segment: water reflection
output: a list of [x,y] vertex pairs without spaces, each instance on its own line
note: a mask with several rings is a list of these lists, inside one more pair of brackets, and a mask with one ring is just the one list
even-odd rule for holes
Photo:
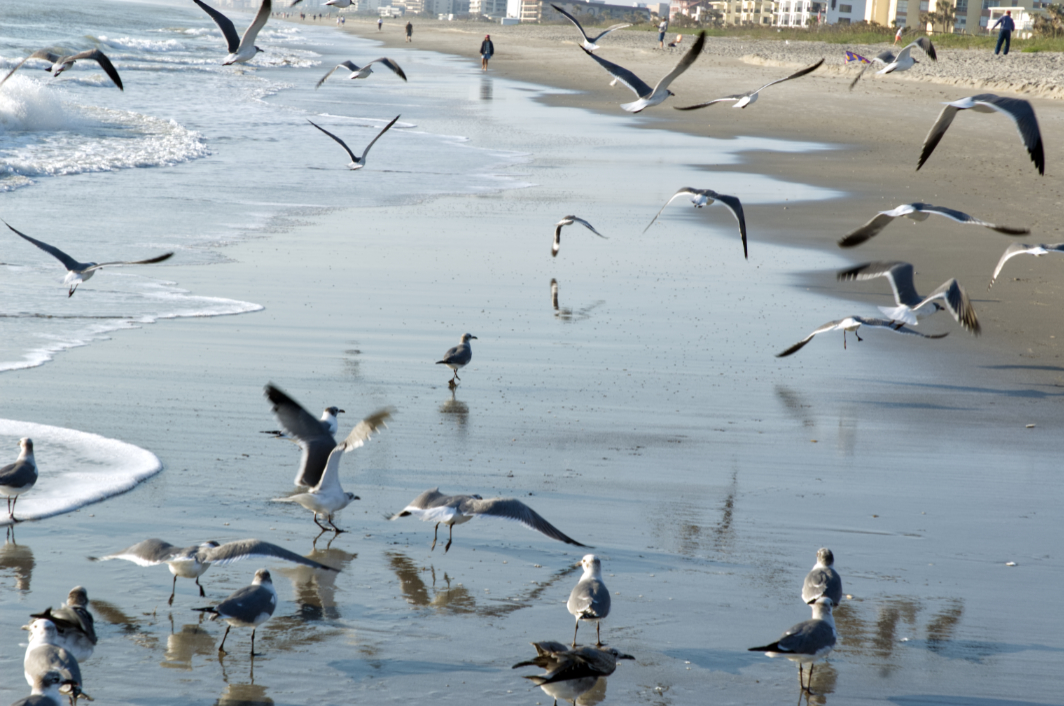
[[167,637],[167,641],[164,661],[159,664],[163,667],[191,671],[193,667],[192,660],[194,656],[207,657],[212,657],[218,654],[215,637],[198,623],[182,625],[181,630],[175,632],[171,617],[171,632]]
[[661,545],[670,551],[686,557],[700,557],[708,552],[729,553],[737,537],[733,526],[737,489],[738,468],[734,465],[729,489],[720,506],[720,517],[715,521],[702,519],[715,503],[714,499],[691,497],[657,504],[646,519]]
[[791,416],[804,427],[811,428],[815,428],[816,424],[815,419],[811,411],[812,405],[807,403],[798,393],[787,387],[782,385],[776,385],[775,392],[777,397]]
[[8,526],[5,542],[0,548],[0,575],[12,574],[14,576],[16,589],[24,593],[29,592],[31,580],[35,562],[31,548],[27,545],[19,545],[15,540],[14,526]]
[[[341,618],[335,596],[336,584],[339,572],[322,570],[307,566],[293,564],[277,569],[278,573],[289,579],[292,583],[295,600],[300,606],[302,618],[307,621],[333,620]],[[331,548],[331,539],[324,549],[319,548],[315,542],[311,553],[305,558],[345,571],[357,555],[338,548]]]
[[604,300],[597,301],[589,306],[575,310],[571,308],[564,307],[560,307],[559,303],[558,284],[556,279],[552,278],[550,284],[551,300],[555,318],[568,322],[573,322],[589,318],[591,311],[604,303]]
[[902,666],[898,648],[923,636],[927,649],[937,652],[946,651],[954,642],[954,636],[964,612],[963,600],[955,598],[947,600],[946,604],[931,611],[918,599],[906,597],[894,597],[878,601],[845,602],[835,614],[838,631],[848,651],[875,656],[879,660],[882,674],[886,677]]
[[456,386],[450,386],[451,398],[443,403],[439,409],[440,413],[446,415],[455,421],[459,432],[465,432],[469,414],[469,408],[467,404],[456,399]]
[[215,706],[271,706],[275,702],[266,695],[266,687],[254,684],[253,682],[246,684],[228,684],[216,702]]
[[480,84],[480,99],[484,101],[489,101],[493,100],[493,80],[487,76],[482,76]]
[[[344,374],[356,379],[361,378],[360,363],[358,358],[361,354],[361,350],[354,348],[344,350],[343,361],[343,370]],[[351,342],[356,346],[358,342]]]

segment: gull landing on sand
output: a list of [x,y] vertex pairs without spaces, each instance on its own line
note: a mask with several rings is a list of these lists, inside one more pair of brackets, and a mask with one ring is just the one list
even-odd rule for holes
[[737,94],[716,99],[703,103],[682,107],[675,107],[675,109],[684,111],[700,109],[720,102],[735,101],[733,108],[744,108],[756,102],[760,91],[773,85],[802,77],[816,70],[823,64],[825,59],[822,58],[819,62],[786,77],[772,81],[747,94]]
[[947,103],[925,139],[916,171],[922,167],[943,137],[956,115],[958,111],[970,109],[980,113],[1000,112],[1009,116],[1013,121],[1028,152],[1040,175],[1044,176],[1045,162],[1042,138],[1036,116],[1030,103],[1025,100],[1001,97],[993,94],[981,94]]
[[1037,245],[1017,244],[1010,245],[1005,251],[994,270],[988,289],[989,290],[993,285],[1004,265],[1008,260],[1017,255],[1026,254],[1032,255],[1036,257],[1040,257],[1053,252],[1064,253],[1064,243],[1056,244],[1041,244]]
[[551,7],[556,11],[561,14],[575,26],[583,37],[582,47],[589,52],[593,52],[599,48],[596,42],[611,32],[631,26],[630,22],[617,24],[611,26],[594,37],[589,37],[585,30],[577,19],[563,8],[551,3]]
[[644,233],[650,228],[668,205],[681,196],[689,196],[692,203],[696,208],[701,208],[706,205],[710,205],[715,201],[719,201],[729,209],[738,224],[744,251],[744,258],[748,259],[747,234],[743,208],[740,200],[736,197],[718,193],[707,189],[697,189],[690,187],[683,187],[673,195],[659,211],[645,229]]
[[332,69],[316,84],[315,89],[319,88],[334,72],[342,68],[350,71],[349,79],[365,79],[373,73],[372,64],[379,63],[389,69],[404,81],[407,81],[407,77],[399,65],[389,58],[383,57],[371,61],[361,67],[350,61],[343,62]]
[[[802,691],[812,693],[810,688],[814,665],[829,654],[833,650],[837,640],[837,636],[832,611],[832,600],[826,597],[822,597],[813,604],[813,618],[794,625],[784,633],[778,641],[761,647],[749,648],[748,651],[763,652],[770,657],[783,656],[790,660],[798,663],[800,684]],[[803,681],[803,664],[810,664],[808,679]]]
[[956,210],[918,202],[909,204],[903,204],[891,210],[881,212],[865,224],[839,240],[838,245],[842,248],[855,247],[877,235],[896,218],[904,216],[919,222],[926,220],[933,214],[944,216],[960,224],[982,226],[1006,235],[1017,236],[1029,233],[1029,229],[1000,226],[981,220]]
[[351,158],[351,161],[348,166],[352,170],[358,170],[365,166],[368,153],[379,138],[393,126],[400,116],[398,115],[390,121],[366,147],[361,157],[355,155],[344,141],[337,136],[314,123],[308,119],[308,122],[340,144]]
[[805,338],[777,355],[775,357],[786,357],[795,353],[803,347],[818,334],[838,330],[842,330],[844,334],[844,349],[846,349],[846,332],[853,332],[859,342],[863,340],[856,332],[862,326],[886,328],[898,333],[914,335],[926,338],[936,339],[945,337],[949,333],[937,334],[924,334],[913,330],[896,321],[884,319],[874,319],[852,316],[843,319],[829,322],[819,327]]
[[271,11],[271,0],[263,0],[254,19],[245,32],[242,38],[238,36],[233,22],[220,12],[199,0],[192,0],[216,22],[226,41],[229,53],[223,61],[223,65],[231,65],[235,63],[245,63],[251,60],[255,55],[263,50],[255,45],[256,38],[269,19]]
[[920,37],[915,41],[903,48],[897,56],[888,50],[881,53],[872,59],[872,63],[864,65],[862,69],[850,85],[850,91],[854,88],[865,72],[871,65],[880,65],[885,67],[875,73],[878,75],[884,75],[894,72],[902,72],[910,69],[919,62],[910,55],[913,47],[920,47],[932,61],[937,61],[937,55],[933,45],[928,37]]
[[57,77],[66,70],[71,68],[77,60],[87,60],[96,61],[108,76],[120,90],[124,90],[123,84],[117,71],[107,56],[101,50],[94,49],[71,55],[64,56],[55,54],[46,50],[40,50],[31,54],[13,67],[0,81],[0,87],[26,62],[33,59],[44,60],[52,64],[49,70],[53,77]]
[[573,215],[567,215],[560,221],[556,225],[552,250],[552,256],[556,257],[560,249],[561,231],[563,227],[579,223],[596,235],[602,238],[606,239],[606,237],[600,233],[587,221]]
[[5,222],[11,230],[21,237],[59,260],[67,270],[67,274],[63,281],[65,285],[69,285],[68,298],[72,296],[79,285],[88,280],[95,274],[96,270],[106,267],[151,264],[162,262],[173,256],[174,252],[169,252],[159,256],[145,260],[137,261],[119,261],[99,263],[89,262],[83,263],[75,260],[65,253],[57,248],[41,241],[35,239],[17,230]]
[[618,65],[601,58],[584,48],[585,53],[602,66],[613,76],[636,94],[638,100],[620,106],[627,112],[637,113],[647,108],[661,103],[674,94],[667,87],[690,67],[701,53],[705,42],[705,34],[703,30],[693,45],[673,69],[652,88],[630,71]]
[[258,626],[270,619],[276,608],[278,598],[269,571],[260,568],[255,574],[251,585],[243,587],[232,594],[226,599],[214,607],[192,609],[201,612],[211,614],[211,620],[224,619],[228,624],[221,643],[218,648],[219,653],[225,654],[224,644],[232,626],[252,628],[250,657],[259,656],[254,650],[254,638]]

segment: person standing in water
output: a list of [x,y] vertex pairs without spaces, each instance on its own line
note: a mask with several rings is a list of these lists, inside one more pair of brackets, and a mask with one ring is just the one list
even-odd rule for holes
[[488,68],[488,64],[494,52],[494,47],[489,35],[485,35],[480,48],[480,52],[482,60],[482,71],[486,71]]
[[406,42],[412,42],[412,34],[413,28],[412,24],[409,20],[405,27],[406,37]]

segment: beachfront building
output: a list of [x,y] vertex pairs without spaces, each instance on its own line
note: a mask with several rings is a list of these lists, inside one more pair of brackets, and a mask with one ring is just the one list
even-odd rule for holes
[[475,17],[484,16],[492,18],[505,17],[507,14],[507,4],[505,0],[469,0],[469,14]]
[[1042,14],[1050,3],[1039,0],[957,0],[956,10],[955,31],[971,34],[980,34],[987,31],[1007,10],[1011,10],[1018,37],[1032,30],[1035,16]]
[[718,15],[721,22],[726,25],[746,26],[755,25],[773,25],[776,7],[778,3],[774,0],[720,0],[722,1],[709,3],[710,8]]
[[[552,0],[558,5],[578,18],[591,17],[596,21],[605,20],[632,20],[634,15],[645,21],[649,20],[652,13],[660,12],[667,5],[656,3],[648,7],[647,3],[628,2],[608,3],[595,0],[591,1],[567,0],[560,2]],[[564,17],[550,7],[551,0],[507,0],[507,17],[518,17],[521,22],[564,21]]]
[[817,22],[823,10],[825,3],[815,0],[781,0],[775,6],[773,25],[779,27],[805,27]]

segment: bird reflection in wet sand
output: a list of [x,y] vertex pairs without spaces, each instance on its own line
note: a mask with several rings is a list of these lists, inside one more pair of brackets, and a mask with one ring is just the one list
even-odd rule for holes
[[[299,604],[301,616],[305,621],[335,620],[341,617],[337,608],[338,604],[335,597],[337,572],[319,572],[309,567],[296,566],[287,566],[276,570],[291,581],[293,586],[294,600]],[[313,560],[344,570],[358,555],[338,548],[331,548],[331,539],[324,549],[320,549],[314,544],[314,550],[306,556]]]
[[544,670],[544,674],[524,677],[543,689],[557,703],[558,698],[568,700],[575,704],[580,697],[594,689],[599,681],[615,671],[618,660],[632,660],[636,658],[609,647],[598,648],[588,646],[571,649],[566,645],[552,641],[533,643],[538,655],[534,659],[514,664],[513,669],[528,666],[537,666]]
[[450,385],[451,398],[443,403],[438,410],[442,414],[447,415],[456,422],[459,431],[464,431],[467,423],[470,409],[467,404],[456,399],[456,385]]
[[216,702],[214,706],[271,706],[275,702],[266,695],[266,687],[254,684],[253,682],[248,684],[228,684]]
[[31,548],[26,545],[19,545],[15,540],[14,526],[8,526],[5,543],[0,548],[0,576],[4,576],[10,573],[14,576],[16,589],[24,593],[30,591],[30,585],[35,562]]
[[558,284],[556,279],[552,278],[550,283],[551,301],[555,318],[567,322],[573,322],[589,318],[591,311],[604,303],[604,300],[597,301],[589,306],[574,310],[574,309],[566,307],[560,307],[559,303]]
[[480,85],[480,99],[484,101],[489,101],[493,100],[493,83],[491,78],[482,75]]
[[213,636],[199,624],[185,624],[175,633],[171,617],[171,631],[167,638],[165,657],[160,666],[167,668],[191,671],[193,667],[192,661],[194,656],[209,657],[217,654]]

